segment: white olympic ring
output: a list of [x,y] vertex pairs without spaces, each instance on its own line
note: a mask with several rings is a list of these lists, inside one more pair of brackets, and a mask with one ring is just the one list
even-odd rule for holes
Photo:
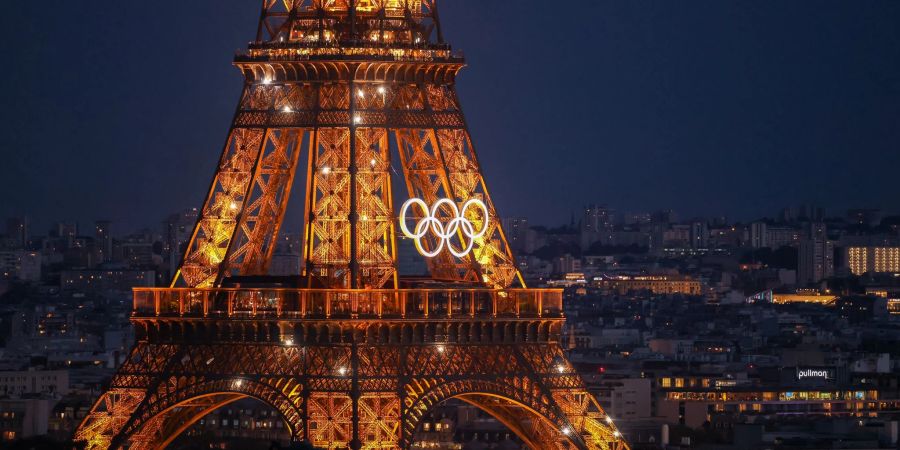
[[[489,214],[487,206],[479,199],[471,199],[464,203],[460,211],[455,202],[447,198],[443,198],[434,203],[430,209],[425,201],[419,198],[411,198],[402,205],[400,213],[400,228],[404,235],[415,240],[416,247],[420,254],[427,257],[437,256],[445,246],[456,258],[463,258],[472,250],[475,240],[485,235],[488,229]],[[484,219],[481,230],[475,232],[473,224],[465,215],[473,205],[482,210]],[[407,212],[412,205],[417,205],[421,209],[423,217],[418,221],[413,232],[407,226]],[[425,250],[422,245],[422,239],[431,230],[437,238],[437,246],[431,251]],[[445,205],[449,208],[452,216],[446,225],[437,217],[440,208]],[[460,232],[460,239],[464,242],[468,238],[468,242],[463,249],[456,249],[450,239]]]

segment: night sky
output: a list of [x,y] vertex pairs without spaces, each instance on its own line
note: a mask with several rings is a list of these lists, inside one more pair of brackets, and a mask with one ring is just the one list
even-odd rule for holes
[[[501,216],[527,215],[533,223],[559,224],[587,202],[606,203],[622,212],[674,208],[682,217],[723,215],[744,220],[769,215],[788,205],[815,201],[837,215],[846,207],[877,207],[900,212],[900,1],[620,1],[577,0],[560,9],[560,1],[442,0],[441,14],[447,40],[466,53],[469,65],[457,80],[464,108],[487,180]],[[43,233],[53,220],[78,220],[85,227],[98,217],[114,220],[120,233],[141,226],[156,227],[167,214],[202,203],[242,87],[240,75],[230,64],[234,52],[254,37],[259,11],[257,0],[81,1],[5,1],[0,13],[3,53],[0,135],[0,217],[25,214],[33,219],[35,233]]]

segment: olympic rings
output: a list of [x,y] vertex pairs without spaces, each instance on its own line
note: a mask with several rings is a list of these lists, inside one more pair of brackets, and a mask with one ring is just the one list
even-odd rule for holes
[[[464,203],[460,211],[455,202],[447,198],[440,199],[429,208],[426,202],[419,198],[411,198],[402,205],[400,212],[400,228],[404,235],[415,240],[416,247],[420,254],[427,257],[436,257],[445,246],[456,258],[462,258],[470,253],[474,245],[475,240],[485,235],[488,229],[489,215],[487,206],[480,199],[471,199]],[[484,219],[481,229],[476,232],[473,223],[465,216],[471,207],[481,208]],[[407,215],[409,208],[414,205],[418,206],[422,213],[422,217],[416,224],[413,232],[407,227]],[[437,246],[431,251],[426,251],[422,245],[422,239],[427,235],[430,230],[437,239]],[[442,206],[447,206],[451,213],[450,219],[446,224],[438,218],[438,212]],[[456,249],[450,239],[459,233],[462,243],[468,238],[468,243],[461,249]]]

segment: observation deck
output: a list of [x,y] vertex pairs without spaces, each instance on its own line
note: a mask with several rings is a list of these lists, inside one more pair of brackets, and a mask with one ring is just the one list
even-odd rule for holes
[[274,319],[290,321],[367,320],[390,321],[453,320],[470,321],[474,320],[563,319],[561,289],[345,289],[226,288],[134,288],[133,319],[168,318],[253,319]]
[[134,308],[131,320],[139,340],[155,343],[181,342],[190,343],[238,342],[301,345],[339,345],[351,343],[381,345],[403,344],[524,343],[558,342],[564,320],[561,289],[468,289],[464,288],[368,289],[216,288],[135,288],[134,293]]

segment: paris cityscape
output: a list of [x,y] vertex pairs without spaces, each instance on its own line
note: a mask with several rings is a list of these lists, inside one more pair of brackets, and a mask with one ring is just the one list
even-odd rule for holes
[[[885,0],[856,5],[838,2],[676,4],[600,1],[583,6],[581,17],[543,3],[413,0],[271,0],[229,3],[200,24],[195,19],[223,3],[201,0],[185,5],[50,4],[59,12],[45,17],[42,4],[9,6],[12,65],[0,78],[16,88],[3,103],[38,122],[8,115],[1,128],[0,201],[0,449],[436,449],[723,450],[900,449],[900,202],[894,180],[900,164],[900,5]],[[572,84],[595,84],[573,95]]]
[[[673,210],[624,214],[602,205],[588,206],[558,227],[530,226],[526,217],[503,219],[527,285],[563,288],[566,323],[561,340],[571,362],[635,448],[662,448],[665,424],[669,444],[678,447],[753,448],[764,443],[775,448],[819,448],[838,440],[853,448],[884,448],[896,444],[900,299],[900,216],[875,209],[854,209],[832,213],[814,205],[788,207],[768,218],[744,224],[720,219],[681,219]],[[129,324],[132,288],[165,285],[172,275],[198,215],[193,208],[169,215],[162,223],[129,233],[112,234],[116,224],[101,220],[88,225],[64,221],[43,232],[32,228],[26,217],[8,218],[3,239],[3,365],[1,375],[4,438],[41,436],[65,442],[133,344],[134,332]],[[522,444],[498,422],[459,404],[428,416],[432,428],[422,436],[440,448],[518,448]],[[190,436],[215,442],[270,441],[287,437],[275,410],[250,401],[209,415],[191,430]],[[270,274],[287,275],[300,271],[300,233],[284,232],[275,249]],[[418,276],[428,271],[409,239],[404,239],[397,254],[401,272]]]

